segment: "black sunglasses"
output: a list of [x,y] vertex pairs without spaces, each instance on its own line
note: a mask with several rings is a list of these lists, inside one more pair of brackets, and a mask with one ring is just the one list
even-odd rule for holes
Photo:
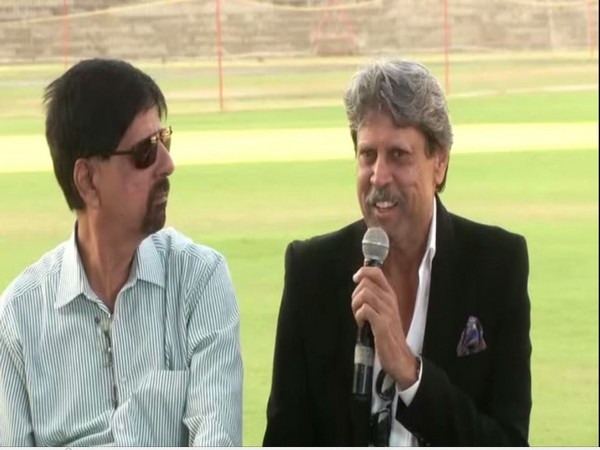
[[171,142],[172,130],[170,126],[167,128],[163,128],[156,133],[142,140],[129,149],[121,151],[116,151],[108,156],[121,155],[133,155],[133,161],[136,168],[141,169],[145,169],[155,163],[158,147],[159,140],[169,152]]

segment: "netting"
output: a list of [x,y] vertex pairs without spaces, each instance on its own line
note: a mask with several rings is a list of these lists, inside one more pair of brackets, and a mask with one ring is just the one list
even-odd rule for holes
[[[223,58],[256,58],[278,56],[380,55],[421,52],[441,52],[447,47],[453,52],[473,52],[589,49],[592,54],[596,51],[598,36],[598,0],[446,0],[376,0],[162,0],[154,1],[124,0],[0,0],[0,62],[59,61],[67,55],[76,60],[87,57],[100,56],[167,61],[216,58],[218,51],[217,24],[220,19]],[[215,12],[220,1],[220,18]],[[443,15],[446,4],[448,15]]]

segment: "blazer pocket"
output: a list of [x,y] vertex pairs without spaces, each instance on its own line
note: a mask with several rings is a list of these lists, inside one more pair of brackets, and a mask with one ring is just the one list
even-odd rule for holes
[[490,353],[488,349],[480,351],[468,355],[460,356],[456,356],[456,363],[458,367],[462,370],[469,371],[476,368],[480,370],[489,364],[489,355]]
[[491,379],[492,368],[489,348],[477,353],[455,358],[455,365],[457,372],[454,381],[463,391],[470,394],[472,398],[479,399],[484,396]]
[[189,380],[189,370],[174,371],[160,370],[150,372],[140,384],[137,390],[131,394],[130,404],[132,419],[141,428],[138,434],[140,446],[188,446],[188,433],[183,421],[186,405]]

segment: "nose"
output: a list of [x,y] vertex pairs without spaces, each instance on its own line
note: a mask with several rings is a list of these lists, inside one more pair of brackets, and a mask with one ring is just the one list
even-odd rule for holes
[[161,175],[168,176],[172,174],[175,170],[175,166],[170,153],[168,149],[164,146],[162,142],[160,142],[158,151],[160,160]]
[[370,180],[371,184],[376,187],[383,187],[390,183],[391,179],[391,173],[389,165],[382,156],[379,156],[373,166],[372,172]]

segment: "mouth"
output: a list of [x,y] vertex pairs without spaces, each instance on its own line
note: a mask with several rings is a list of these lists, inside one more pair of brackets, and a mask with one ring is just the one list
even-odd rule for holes
[[368,194],[366,198],[366,203],[375,214],[382,215],[389,214],[399,206],[400,202],[400,195],[381,189],[373,188]]
[[374,206],[376,210],[383,212],[388,211],[396,207],[398,203],[395,201],[380,201],[378,202],[374,202],[373,205]]
[[391,219],[395,214],[397,210],[398,202],[388,201],[382,201],[378,202],[371,203],[371,215],[379,221]]
[[154,197],[154,203],[159,204],[166,204],[168,200],[169,190],[170,192],[170,185],[169,181],[166,177],[165,179],[158,183],[155,187],[155,191],[156,193]]
[[155,203],[160,205],[162,204],[166,204],[168,201],[168,193],[164,192],[166,193],[160,194],[155,198]]

